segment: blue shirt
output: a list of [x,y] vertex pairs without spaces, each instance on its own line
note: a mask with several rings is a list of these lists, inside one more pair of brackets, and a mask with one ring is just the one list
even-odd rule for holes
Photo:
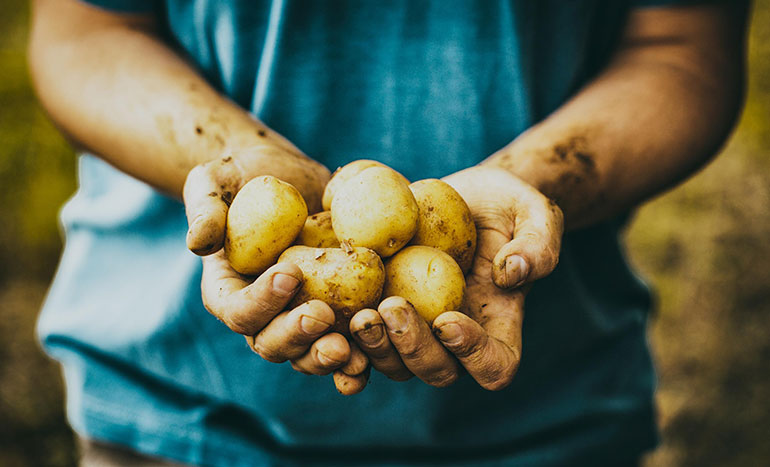
[[[242,340],[204,310],[200,296],[201,260],[185,249],[186,222],[182,205],[87,154],[79,162],[80,189],[61,212],[67,243],[37,331],[48,352],[63,364],[67,388],[67,412],[73,428],[83,436],[122,444],[142,452],[205,465],[326,464],[601,465],[633,459],[656,443],[653,409],[654,375],[644,335],[650,294],[628,268],[617,238],[621,221],[611,221],[565,236],[559,268],[535,286],[526,301],[521,367],[511,387],[496,393],[483,390],[468,376],[449,388],[435,389],[415,379],[397,384],[374,372],[367,390],[351,398],[337,394],[330,378],[311,377],[259,359]],[[305,2],[297,0],[93,0],[97,5],[127,11],[155,11],[164,23],[169,37],[214,86],[332,169],[356,158],[374,158],[389,164],[412,180],[442,176],[478,163],[557,108],[606,63],[632,4],[619,1],[459,1]]]

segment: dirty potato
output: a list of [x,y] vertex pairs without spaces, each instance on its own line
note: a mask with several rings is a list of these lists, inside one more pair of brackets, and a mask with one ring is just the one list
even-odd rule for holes
[[331,210],[333,229],[343,248],[350,246],[358,246],[372,249],[384,258],[392,255],[409,242],[417,230],[418,208],[415,198],[398,173],[386,167],[371,167],[352,178],[339,188],[333,199]]
[[336,248],[340,246],[332,227],[330,211],[325,211],[308,216],[302,229],[295,242],[296,245],[301,245],[318,248]]
[[388,260],[385,267],[386,271],[386,278],[383,297],[398,296],[402,297],[409,301],[420,315],[430,324],[440,314],[447,311],[459,311],[463,304],[465,289],[465,280],[461,269],[451,256],[436,248],[424,246],[408,246]]
[[441,180],[433,179],[427,179],[412,183],[409,187],[413,193],[419,207],[418,228],[416,233],[410,242],[411,245],[421,245],[433,247],[445,252],[454,258],[465,274],[470,269],[476,249],[477,235],[476,228],[469,209],[462,197],[449,185]]
[[[388,167],[377,161],[365,159],[361,159],[349,163],[344,166],[337,169],[333,174],[324,191],[322,199],[322,205],[324,210],[330,210],[333,198],[335,193],[344,183],[368,168],[375,167]],[[404,177],[400,173],[396,172],[407,186],[410,182]]]
[[236,195],[229,209],[227,216],[225,244],[225,255],[231,266],[238,272],[245,275],[258,275],[274,264],[276,259],[294,240],[302,229],[308,214],[305,202],[298,190],[291,185],[271,176],[261,176],[246,183]]
[[349,336],[349,320],[360,309],[376,307],[379,302],[385,278],[384,266],[379,256],[372,250],[365,248],[353,248],[350,252],[337,248],[315,248],[303,246],[294,246],[286,250],[278,259],[278,262],[290,262],[296,265],[302,270],[304,277],[303,284],[289,305],[290,309],[312,299],[322,300],[334,310],[337,320],[333,330]]

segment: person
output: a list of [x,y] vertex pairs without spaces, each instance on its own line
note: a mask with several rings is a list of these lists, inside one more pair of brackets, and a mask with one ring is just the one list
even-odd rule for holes
[[[634,207],[687,177],[714,155],[730,131],[742,104],[746,2],[605,1],[388,1],[378,2],[274,0],[35,0],[29,53],[31,71],[42,105],[79,150],[79,189],[61,212],[67,243],[37,328],[46,351],[61,363],[66,379],[68,420],[85,445],[84,465],[121,464],[127,455],[149,465],[167,462],[208,465],[629,465],[655,445],[654,375],[644,330],[651,302],[648,290],[627,266],[618,236]],[[258,175],[273,175],[296,186],[315,212],[331,169],[361,157],[379,160],[414,180],[441,176],[466,199],[478,228],[478,250],[468,279],[465,315],[449,309],[429,327],[403,298],[387,297],[376,310],[362,310],[351,321],[352,340],[330,331],[334,313],[318,300],[285,310],[303,279],[299,268],[280,262],[258,277],[243,277],[231,270],[221,253],[228,204],[243,184]]]

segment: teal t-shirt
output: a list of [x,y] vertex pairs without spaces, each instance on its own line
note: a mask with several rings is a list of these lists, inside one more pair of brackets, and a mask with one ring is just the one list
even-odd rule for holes
[[[39,322],[38,332],[47,351],[64,365],[69,420],[78,434],[189,463],[211,465],[403,464],[478,465],[607,465],[631,461],[656,443],[653,404],[654,376],[645,337],[650,294],[626,265],[617,237],[621,221],[612,221],[566,235],[560,264],[551,276],[537,283],[527,299],[523,335],[523,360],[513,384],[499,392],[486,392],[467,376],[449,388],[437,389],[416,380],[395,383],[375,372],[367,389],[353,398],[338,395],[330,377],[311,377],[261,359],[236,335],[205,311],[200,298],[201,260],[185,249],[186,222],[182,205],[92,156],[80,158],[78,191],[61,212],[67,240],[61,263]],[[564,1],[476,1],[96,0],[95,4],[118,10],[154,12],[165,26],[168,40],[192,61],[212,84],[331,169],[357,158],[373,158],[389,164],[413,180],[442,176],[478,163],[562,104],[606,63],[633,2],[584,0]]]

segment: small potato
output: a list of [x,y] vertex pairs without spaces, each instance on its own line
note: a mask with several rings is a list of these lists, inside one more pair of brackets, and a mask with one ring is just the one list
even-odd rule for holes
[[385,278],[384,266],[379,256],[372,250],[365,248],[354,248],[349,252],[339,248],[314,248],[303,246],[294,246],[284,251],[278,259],[278,262],[290,262],[297,265],[303,271],[304,281],[288,308],[295,307],[307,301],[315,299],[321,300],[328,304],[335,312],[337,320],[333,330],[349,336],[349,321],[354,314],[364,308],[376,308],[379,302]]
[[[333,174],[324,191],[322,199],[322,205],[324,210],[330,210],[333,198],[335,193],[344,183],[360,173],[364,170],[371,167],[388,167],[377,161],[365,159],[361,159],[349,163],[344,166],[337,169]],[[396,172],[407,186],[409,181],[399,173]]]
[[358,246],[372,249],[384,258],[393,255],[411,240],[417,229],[418,215],[419,210],[414,196],[397,172],[385,167],[373,167],[364,170],[341,186],[334,197],[331,210],[333,229],[343,248],[350,246]]
[[476,249],[477,235],[476,228],[469,209],[462,197],[449,185],[441,180],[433,179],[416,181],[409,186],[416,199],[419,209],[418,229],[409,245],[421,245],[434,247],[447,253],[458,263],[464,274],[470,269]]
[[338,248],[340,244],[332,228],[331,215],[330,211],[324,211],[319,213],[313,214],[307,217],[305,224],[295,242],[296,245],[301,245],[318,248]]
[[274,264],[276,259],[296,238],[303,226],[308,213],[306,204],[298,190],[291,185],[271,176],[263,176],[254,179],[245,184],[235,197],[228,211],[225,244],[225,255],[231,266],[238,272],[245,275],[258,275]]
[[463,304],[465,289],[465,280],[461,269],[451,256],[435,248],[424,246],[410,246],[399,252],[385,264],[386,278],[383,297],[400,296],[409,301],[420,315],[430,324],[440,314],[447,311],[459,311]]

